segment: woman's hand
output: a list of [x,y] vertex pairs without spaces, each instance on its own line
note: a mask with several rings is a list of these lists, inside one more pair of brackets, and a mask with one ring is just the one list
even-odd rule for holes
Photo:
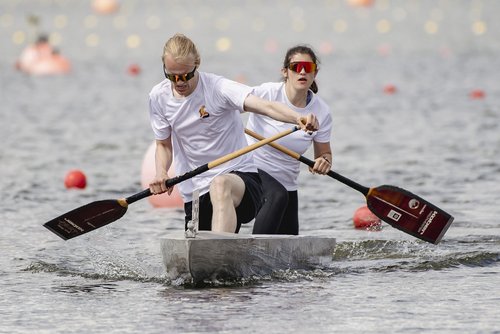
[[309,167],[309,171],[314,174],[319,174],[324,175],[328,173],[331,169],[332,165],[330,159],[325,155],[324,155],[315,159],[315,163],[313,167]]
[[319,123],[315,115],[311,113],[306,116],[301,116],[297,119],[297,123],[303,131],[310,132],[317,131],[319,128]]

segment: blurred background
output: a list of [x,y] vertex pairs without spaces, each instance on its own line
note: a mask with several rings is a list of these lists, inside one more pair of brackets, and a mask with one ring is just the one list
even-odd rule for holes
[[[420,53],[437,54],[446,59],[455,55],[477,51],[496,52],[500,49],[500,21],[496,19],[500,4],[494,0],[329,0],[304,1],[284,0],[274,1],[252,0],[231,1],[197,0],[190,1],[82,0],[0,0],[0,69],[4,72],[15,63],[24,48],[35,41],[40,34],[46,34],[51,44],[70,61],[74,70],[79,71],[82,63],[112,60],[122,68],[135,63],[146,71],[157,70],[163,45],[167,38],[176,32],[186,33],[199,45],[206,70],[222,71],[226,75],[253,83],[260,80],[256,75],[259,69],[271,65],[277,68],[286,49],[295,43],[308,43],[316,49],[325,64],[336,55],[360,56],[367,55],[379,57]],[[226,60],[240,59],[236,66],[225,66]],[[248,59],[261,59],[262,63],[247,62]]]
[[[331,105],[334,124],[332,143],[335,155],[334,168],[376,183],[409,181],[403,175],[412,174],[418,181],[407,182],[419,192],[436,194],[442,190],[430,187],[424,171],[431,170],[443,185],[459,187],[449,170],[478,171],[474,161],[491,161],[497,152],[498,136],[492,121],[499,110],[496,101],[500,96],[495,71],[499,66],[500,39],[499,0],[325,0],[309,1],[287,0],[274,1],[252,0],[245,1],[83,0],[0,0],[0,109],[3,117],[0,129],[5,139],[1,144],[0,157],[10,163],[1,169],[7,186],[19,189],[19,168],[29,166],[37,175],[27,174],[24,186],[31,189],[38,181],[46,189],[61,190],[63,176],[72,168],[80,168],[89,174],[90,191],[115,190],[120,193],[146,186],[143,157],[153,139],[148,119],[147,94],[154,85],[163,79],[161,56],[165,41],[177,31],[186,34],[198,45],[202,59],[201,70],[216,73],[250,85],[280,80],[280,70],[286,50],[298,43],[310,44],[320,57],[319,94]],[[456,159],[469,156],[471,165]],[[387,160],[387,152],[400,154]],[[133,181],[132,187],[123,189],[124,183]],[[462,189],[454,189],[455,196],[461,196]],[[378,176],[370,172],[375,170],[382,171]],[[344,201],[352,203],[347,193]],[[484,163],[485,168],[497,168]],[[88,191],[85,195],[94,198]]]

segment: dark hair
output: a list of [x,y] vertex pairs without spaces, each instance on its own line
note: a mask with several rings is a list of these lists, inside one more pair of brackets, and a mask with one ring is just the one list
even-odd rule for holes
[[[306,45],[298,45],[288,49],[288,50],[285,56],[285,58],[283,64],[283,69],[287,69],[291,59],[295,54],[308,54],[311,58],[314,63],[318,66],[320,62],[318,58],[312,48]],[[315,81],[313,81],[310,88],[314,93],[318,93],[318,87]]]

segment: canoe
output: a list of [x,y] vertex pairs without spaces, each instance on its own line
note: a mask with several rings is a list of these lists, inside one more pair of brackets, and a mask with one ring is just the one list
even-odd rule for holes
[[258,235],[250,235],[204,231],[198,231],[194,238],[186,238],[184,232],[173,233],[161,238],[160,242],[163,261],[169,279],[174,280],[180,279],[184,282],[199,283],[207,280],[214,281],[244,278],[267,275],[277,270],[298,269],[304,269],[309,270],[331,261],[336,242],[334,238],[326,236]]

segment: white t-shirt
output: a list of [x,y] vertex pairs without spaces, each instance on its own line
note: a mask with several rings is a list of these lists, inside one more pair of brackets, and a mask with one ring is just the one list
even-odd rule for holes
[[[150,122],[157,140],[163,140],[172,137],[174,167],[177,175],[181,175],[203,165],[235,151],[247,145],[240,113],[243,112],[244,101],[251,92],[252,88],[247,86],[213,74],[203,72],[199,72],[199,80],[196,88],[190,95],[184,98],[178,98],[173,95],[171,82],[166,79],[152,88],[149,98]],[[215,176],[233,171],[256,172],[256,168],[250,152],[211,169],[179,184],[179,190],[185,202],[192,201],[192,190],[199,189],[201,195],[208,192],[210,183]]]
[[[303,115],[311,113],[315,114],[319,122],[319,130],[310,135],[303,131],[297,131],[276,141],[279,144],[289,149],[302,155],[309,148],[313,141],[324,143],[329,142],[331,137],[332,124],[332,120],[329,106],[318,96],[312,93],[312,98],[305,108],[297,108],[289,101],[286,95],[284,83],[277,82],[275,83],[266,83],[254,88],[252,94],[268,100],[277,101],[284,103],[292,109]],[[293,158],[275,149],[268,145],[266,145],[254,151],[253,156],[257,167],[267,172],[280,182],[288,191],[295,191],[298,187],[298,177],[300,170],[300,162]],[[266,116],[250,113],[247,124],[247,128],[264,137],[268,137],[285,130],[289,128],[290,124],[277,121]],[[252,137],[247,135],[248,144],[258,141]]]

